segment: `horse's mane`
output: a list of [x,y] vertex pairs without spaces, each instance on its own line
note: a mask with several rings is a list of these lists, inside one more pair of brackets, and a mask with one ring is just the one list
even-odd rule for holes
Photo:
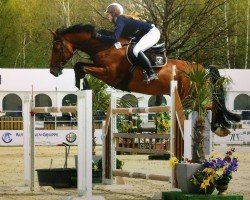
[[[69,27],[62,27],[56,30],[56,33],[60,35],[63,35],[69,33],[75,33],[86,32],[92,34],[96,32],[96,29],[94,25],[90,24],[75,24],[77,25],[73,25]],[[113,33],[114,32],[105,29],[101,29],[97,31],[99,33],[105,35],[112,35]]]
[[56,30],[56,33],[60,35],[63,35],[69,33],[74,33],[87,32],[91,34],[93,34],[95,31],[95,26],[94,26],[90,24],[75,24],[77,25],[73,25],[69,27],[62,27]]
[[99,31],[98,29],[98,33],[105,35],[112,35],[114,32],[104,29],[100,29]]

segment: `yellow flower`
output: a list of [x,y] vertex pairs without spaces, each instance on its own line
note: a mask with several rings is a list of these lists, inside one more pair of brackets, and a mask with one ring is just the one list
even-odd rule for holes
[[202,171],[205,172],[207,174],[214,174],[215,172],[215,170],[211,168],[206,168]]
[[222,168],[218,168],[220,169],[216,171],[216,174],[219,176],[217,177],[221,177],[223,175],[224,171],[224,169]]
[[210,158],[220,158],[222,156],[217,152],[212,152],[209,157]]
[[202,189],[206,189],[207,186],[203,183],[205,182],[201,183],[200,188]]
[[209,175],[207,179],[212,182],[213,182],[214,176],[215,175],[210,175],[210,177]]
[[176,157],[172,157],[169,161],[170,166],[173,168],[175,167],[175,166],[179,161]]
[[210,181],[208,179],[204,179],[206,180],[203,180],[202,184],[201,182],[200,188],[205,190],[205,192],[207,188],[210,184]]
[[208,182],[211,182],[207,179],[206,178],[203,182],[205,186],[209,186],[211,184]]

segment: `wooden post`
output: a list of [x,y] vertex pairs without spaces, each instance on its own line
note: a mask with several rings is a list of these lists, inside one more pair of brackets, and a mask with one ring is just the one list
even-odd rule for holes
[[[174,80],[175,70],[175,66],[173,66],[172,73],[172,78],[170,91],[171,101],[171,121],[170,144],[171,158],[175,153],[176,152],[175,145],[176,139],[175,135],[176,131],[176,119],[175,102],[175,94],[177,86],[177,81]],[[171,182],[171,186],[174,187],[176,186],[176,181],[175,176],[174,169],[172,169]]]

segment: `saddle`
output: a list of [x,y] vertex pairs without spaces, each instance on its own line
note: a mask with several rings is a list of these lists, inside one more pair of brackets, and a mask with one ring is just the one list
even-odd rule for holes
[[[167,60],[165,52],[166,51],[165,44],[166,43],[160,43],[162,44],[157,44],[152,47],[144,52],[146,56],[147,56],[151,63],[152,67],[160,67],[165,64]],[[135,42],[129,44],[126,50],[126,55],[129,62],[134,66],[138,65],[137,59],[133,53],[133,49],[136,44]]]

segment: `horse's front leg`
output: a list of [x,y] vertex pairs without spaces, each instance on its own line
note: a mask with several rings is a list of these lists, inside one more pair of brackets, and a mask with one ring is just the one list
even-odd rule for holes
[[86,74],[84,70],[84,66],[88,64],[82,62],[78,62],[74,65],[75,79],[75,85],[79,90],[80,88],[80,80],[83,79],[83,89],[85,90],[90,89],[88,82],[85,76]]

